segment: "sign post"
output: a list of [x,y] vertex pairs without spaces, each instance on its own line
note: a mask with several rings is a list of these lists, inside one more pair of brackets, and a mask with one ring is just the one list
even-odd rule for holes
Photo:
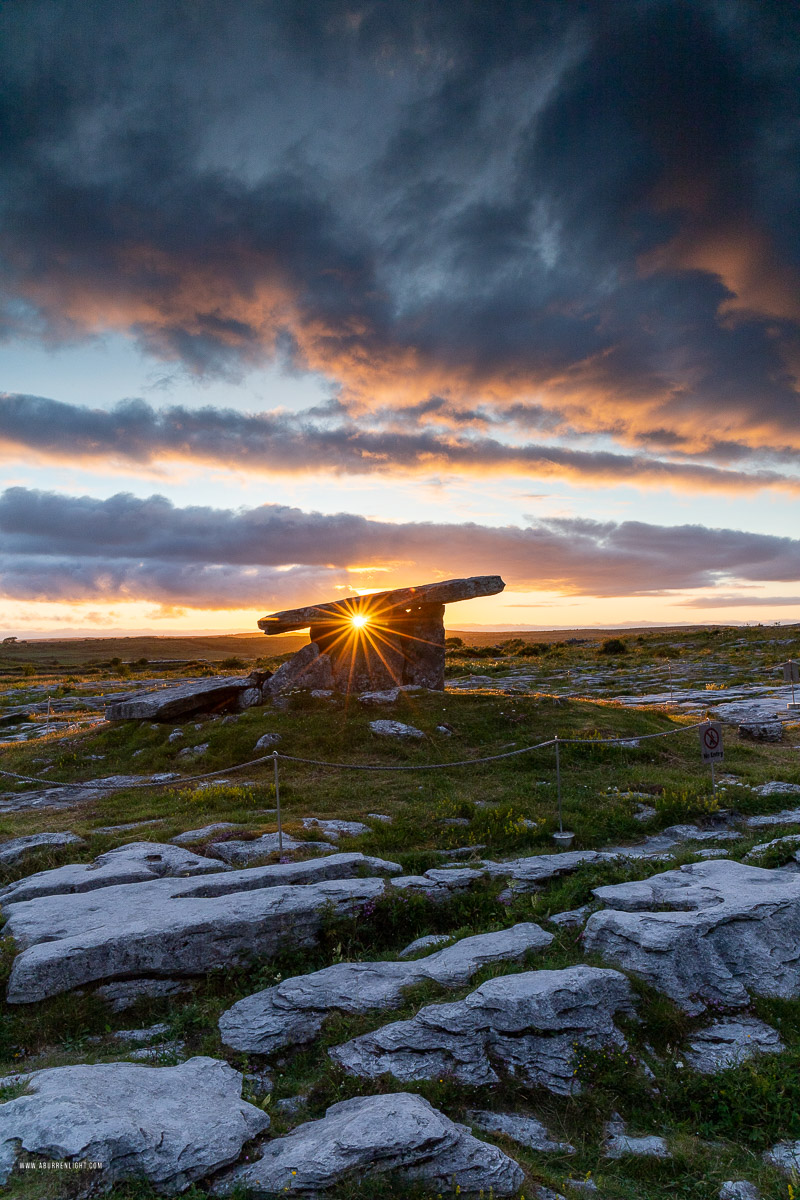
[[795,702],[795,692],[794,685],[800,681],[800,664],[790,659],[783,663],[783,675],[784,681],[791,683],[792,693],[792,699],[791,703],[787,704],[787,708],[793,710],[800,708],[800,704]]
[[709,762],[711,766],[712,794],[716,799],[716,787],[714,763],[724,759],[724,752],[722,738],[722,726],[720,722],[708,721],[699,728],[701,755],[703,762]]

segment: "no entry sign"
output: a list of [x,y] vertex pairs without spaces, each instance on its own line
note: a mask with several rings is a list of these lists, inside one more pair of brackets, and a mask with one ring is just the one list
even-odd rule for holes
[[711,763],[722,760],[724,756],[722,737],[722,725],[718,722],[708,722],[700,727],[699,733],[702,761]]

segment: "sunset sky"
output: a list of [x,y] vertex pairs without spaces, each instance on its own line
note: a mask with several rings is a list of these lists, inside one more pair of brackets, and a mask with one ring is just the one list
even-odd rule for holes
[[268,611],[360,592],[470,574],[502,574],[505,593],[448,609],[450,626],[518,627],[800,620],[800,212],[800,6],[781,0],[252,0],[18,0],[0,7],[0,451],[0,632],[17,636],[248,630]]

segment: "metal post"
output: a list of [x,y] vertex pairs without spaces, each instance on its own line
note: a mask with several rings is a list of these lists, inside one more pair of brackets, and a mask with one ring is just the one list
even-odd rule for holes
[[279,853],[282,858],[283,855],[282,828],[279,783],[279,769],[278,765],[279,757],[277,751],[273,751],[274,773],[274,782],[276,803],[279,845]]
[[557,785],[557,793],[559,832],[563,834],[562,803],[562,792],[560,762],[560,753],[559,738],[556,733],[555,740]]

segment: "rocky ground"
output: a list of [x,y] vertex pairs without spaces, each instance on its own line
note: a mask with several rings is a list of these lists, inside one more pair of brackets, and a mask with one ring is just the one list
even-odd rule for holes
[[[14,773],[0,802],[3,1003],[0,1015],[0,1196],[32,1198],[105,1194],[121,1200],[221,1196],[437,1197],[453,1193],[531,1198],[791,1197],[800,1167],[800,724],[773,691],[780,741],[752,741],[729,712],[715,798],[688,708],[659,703],[648,674],[636,695],[625,676],[619,697],[571,698],[519,682],[524,665],[514,660],[471,687],[472,671],[454,677],[448,694],[414,692],[352,700],[298,694],[244,711],[101,724],[4,746],[0,768]],[[407,768],[474,760],[548,739],[581,738],[562,750],[562,818],[575,839],[565,852],[555,846],[557,795],[552,747],[488,764],[439,771],[340,772],[288,760],[281,763],[282,847],[279,851],[272,761],[230,770],[277,750],[293,757]]]

